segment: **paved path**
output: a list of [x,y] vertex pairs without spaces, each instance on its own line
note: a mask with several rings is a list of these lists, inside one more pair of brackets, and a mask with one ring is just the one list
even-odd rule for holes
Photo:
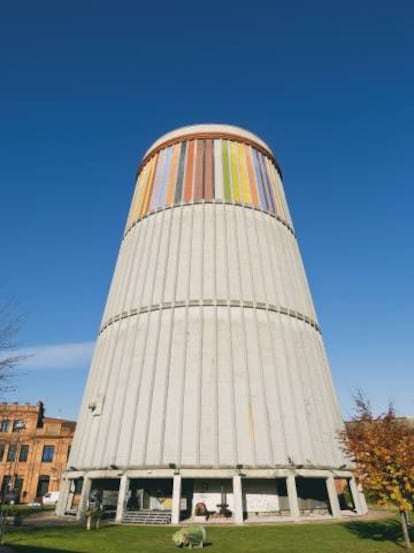
[[[51,527],[74,526],[84,526],[84,523],[79,522],[75,517],[57,517],[53,511],[43,511],[30,514],[30,516],[23,519],[22,527]],[[389,518],[395,515],[395,513],[387,509],[375,508],[377,509],[370,509],[368,514],[362,516],[350,515],[349,517],[345,517],[340,521],[331,519],[331,518],[323,520],[323,519],[314,520],[308,519],[300,522],[306,524],[336,523],[341,522],[348,522],[352,520],[360,521],[377,520],[381,520]],[[274,522],[268,521],[264,523],[256,521],[249,524],[275,524]],[[282,520],[278,519],[276,524],[283,524]],[[104,519],[103,524],[107,523]],[[2,553],[1,547],[0,549],[0,553]]]
[[65,517],[57,517],[53,511],[40,511],[31,513],[30,516],[23,518],[22,526],[27,527],[48,527],[71,526],[75,526],[80,524],[75,516]]

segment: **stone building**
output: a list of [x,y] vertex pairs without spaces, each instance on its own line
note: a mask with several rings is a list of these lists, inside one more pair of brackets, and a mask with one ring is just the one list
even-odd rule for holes
[[[224,518],[239,524],[246,520],[295,520],[311,516],[339,517],[350,512],[361,514],[367,509],[357,487],[349,464],[338,443],[337,432],[343,426],[325,350],[282,183],[281,167],[267,144],[249,131],[226,125],[195,125],[167,133],[152,145],[139,164],[136,186],[96,345],[58,510],[61,515],[72,510],[73,488],[84,479],[77,515],[82,517],[92,497],[117,494],[117,521],[178,521],[207,511],[211,520]],[[346,489],[349,502],[341,502],[337,492]]]
[[40,498],[49,491],[59,491],[61,477],[66,467],[76,423],[75,422],[45,416],[43,403],[39,401],[37,405],[10,403],[0,403],[0,482],[1,498],[3,502],[27,503]]

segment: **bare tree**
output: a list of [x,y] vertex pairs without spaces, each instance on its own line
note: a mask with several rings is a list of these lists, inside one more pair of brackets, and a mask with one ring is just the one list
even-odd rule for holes
[[16,305],[12,300],[0,303],[0,393],[6,392],[11,389],[8,385],[16,367],[26,356],[21,354],[17,350],[16,338],[22,322],[22,318],[17,314]]

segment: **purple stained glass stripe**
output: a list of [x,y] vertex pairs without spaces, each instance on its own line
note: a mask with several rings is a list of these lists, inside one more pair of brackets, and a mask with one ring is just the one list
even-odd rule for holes
[[164,165],[163,170],[161,177],[160,187],[159,187],[156,207],[163,207],[166,203],[166,195],[169,175],[170,171],[172,155],[172,147],[168,147],[165,151]]
[[147,212],[154,210],[156,207],[156,202],[158,191],[160,184],[162,172],[164,164],[163,163],[164,159],[165,151],[161,151],[159,154],[156,167],[155,169],[155,173],[153,185],[151,193],[151,197],[149,199]]
[[268,200],[269,210],[276,214],[276,205],[269,176],[268,173],[267,168],[263,154],[258,154],[260,162],[262,172],[263,180],[265,187],[266,195]]

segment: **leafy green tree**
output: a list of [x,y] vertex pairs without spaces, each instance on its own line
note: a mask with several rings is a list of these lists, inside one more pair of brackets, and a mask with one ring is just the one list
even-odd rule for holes
[[340,439],[345,451],[355,462],[357,475],[365,490],[382,505],[398,507],[400,513],[400,517],[403,534],[407,547],[411,548],[409,521],[409,513],[413,510],[414,498],[414,428],[408,424],[407,420],[398,418],[391,403],[386,412],[378,416],[374,416],[370,403],[360,392],[355,399],[355,413],[352,419],[341,434]]

